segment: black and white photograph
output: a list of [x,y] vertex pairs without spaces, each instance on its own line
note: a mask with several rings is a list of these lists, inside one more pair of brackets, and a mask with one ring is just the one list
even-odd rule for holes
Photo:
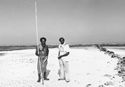
[[125,85],[125,31],[125,0],[0,0],[0,87],[124,87]]

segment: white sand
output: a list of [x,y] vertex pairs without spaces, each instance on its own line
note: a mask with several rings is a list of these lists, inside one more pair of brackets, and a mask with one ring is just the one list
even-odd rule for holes
[[[57,57],[58,50],[56,48],[54,49],[50,49],[50,51],[48,63],[48,67],[47,67],[50,72],[48,76],[48,77],[50,80],[49,81],[45,81],[45,85],[43,86],[42,83],[37,83],[37,67],[36,69],[37,63],[37,58],[34,53],[35,53],[35,49],[25,50],[5,51],[2,52],[7,54],[3,55],[5,56],[0,56],[0,87],[83,87],[87,87],[87,84],[91,84],[90,86],[88,85],[88,87],[97,87],[100,85],[102,85],[107,82],[111,82],[109,86],[103,86],[106,87],[121,87],[118,85],[125,85],[125,83],[121,83],[121,78],[120,78],[115,75],[118,72],[113,69],[115,68],[117,63],[117,59],[113,59],[109,56],[101,52],[94,48],[83,49],[85,48],[80,49],[72,48],[71,51],[69,58],[70,58],[70,80],[72,80],[68,83],[67,83],[64,81],[58,81],[58,73],[59,65]],[[113,75],[116,78],[112,79]]]

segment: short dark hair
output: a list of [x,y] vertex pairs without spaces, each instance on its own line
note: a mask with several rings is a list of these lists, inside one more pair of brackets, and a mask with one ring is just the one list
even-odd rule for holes
[[40,40],[41,43],[43,39],[44,39],[46,43],[46,38],[45,37],[41,37]]
[[65,40],[62,36],[61,38],[60,36],[59,40],[60,42],[62,38],[65,42]]

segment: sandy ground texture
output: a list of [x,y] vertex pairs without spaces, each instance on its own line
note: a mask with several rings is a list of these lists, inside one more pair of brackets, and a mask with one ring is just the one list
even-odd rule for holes
[[[57,59],[58,49],[56,48],[50,49],[50,53],[49,56],[47,70],[48,68],[48,78],[50,79],[49,81],[45,81],[45,83],[43,86],[42,83],[37,83],[37,58],[34,53],[35,53],[35,49],[24,50],[6,51],[1,51],[0,54],[3,54],[1,55],[0,56],[0,87],[123,87],[125,86],[125,82],[121,82],[121,78],[117,76],[117,71],[113,69],[117,66],[116,65],[118,60],[116,59],[114,59],[100,51],[95,48],[91,47],[93,48],[72,48],[71,51],[69,58],[70,62],[70,81],[71,82],[67,83],[64,81],[58,81],[59,76],[58,75],[59,64]],[[125,54],[125,50],[124,53],[122,50],[121,54]],[[120,51],[121,50],[117,51],[118,52],[120,53]]]

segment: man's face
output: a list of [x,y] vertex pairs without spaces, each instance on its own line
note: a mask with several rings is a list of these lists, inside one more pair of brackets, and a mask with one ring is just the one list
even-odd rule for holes
[[47,44],[46,43],[45,39],[42,39],[41,43],[43,47]]
[[64,39],[60,39],[60,43],[63,44],[64,44]]

